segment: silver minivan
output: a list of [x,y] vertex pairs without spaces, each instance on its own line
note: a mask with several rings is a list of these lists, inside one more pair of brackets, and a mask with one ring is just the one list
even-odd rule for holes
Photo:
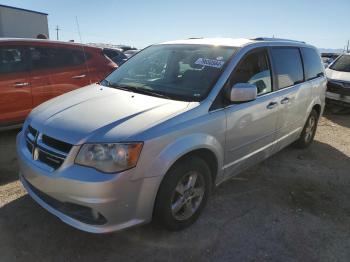
[[153,220],[171,230],[183,229],[193,223],[203,210],[211,192],[216,186],[247,168],[258,163],[292,143],[300,148],[306,148],[313,141],[319,117],[323,112],[325,101],[326,80],[319,53],[315,48],[304,43],[290,40],[261,38],[251,39],[216,39],[191,39],[152,45],[138,53],[102,81],[57,97],[35,108],[26,120],[17,138],[17,149],[20,168],[20,179],[30,196],[43,207],[69,225],[88,232],[99,233],[114,231],[149,222]]

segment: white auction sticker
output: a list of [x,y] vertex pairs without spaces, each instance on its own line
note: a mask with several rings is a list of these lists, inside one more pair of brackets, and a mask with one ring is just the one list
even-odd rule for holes
[[224,64],[226,62],[222,61],[213,59],[199,58],[198,58],[195,63],[195,64],[200,65],[212,67],[219,68],[221,68]]

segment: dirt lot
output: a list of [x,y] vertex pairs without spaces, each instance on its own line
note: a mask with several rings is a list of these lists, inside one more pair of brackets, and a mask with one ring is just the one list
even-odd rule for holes
[[174,261],[334,261],[350,261],[350,113],[336,113],[327,112],[320,122],[314,144],[308,150],[297,150],[290,147],[246,172],[239,177],[220,186],[212,197],[204,213],[197,223],[185,231],[172,233],[162,230],[153,225],[148,225],[106,235],[94,235],[78,231],[64,224],[37,205],[24,191],[17,179],[17,170],[15,150],[15,136],[17,131],[0,132],[0,261]]

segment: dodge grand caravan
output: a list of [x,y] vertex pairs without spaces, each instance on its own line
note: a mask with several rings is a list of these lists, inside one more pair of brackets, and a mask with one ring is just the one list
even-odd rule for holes
[[101,80],[118,66],[104,54],[101,48],[92,47],[79,44],[54,41],[29,39],[0,39],[0,128],[6,126],[22,123],[31,110],[33,108],[45,101],[59,95]]
[[193,223],[201,213],[213,188],[233,176],[293,143],[303,149],[312,143],[319,118],[323,111],[325,100],[326,79],[319,54],[314,47],[297,41],[259,38],[253,40],[243,39],[192,39],[152,45],[134,56],[98,84],[90,85],[55,98],[34,109],[26,120],[22,130],[17,138],[17,149],[20,168],[20,179],[30,196],[43,207],[69,225],[88,232],[99,233],[114,231],[140,224],[153,220],[171,230],[183,229]]

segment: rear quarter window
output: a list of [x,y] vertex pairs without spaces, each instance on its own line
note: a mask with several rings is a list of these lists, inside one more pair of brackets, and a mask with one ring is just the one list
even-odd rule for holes
[[292,47],[273,47],[271,50],[271,54],[277,79],[278,90],[280,89],[295,85],[304,81],[304,76],[302,62],[299,49]]
[[321,63],[321,59],[319,54],[314,49],[310,48],[302,48],[302,54],[304,63],[305,77],[306,80],[310,80],[318,77],[322,75],[323,75],[323,66]]

